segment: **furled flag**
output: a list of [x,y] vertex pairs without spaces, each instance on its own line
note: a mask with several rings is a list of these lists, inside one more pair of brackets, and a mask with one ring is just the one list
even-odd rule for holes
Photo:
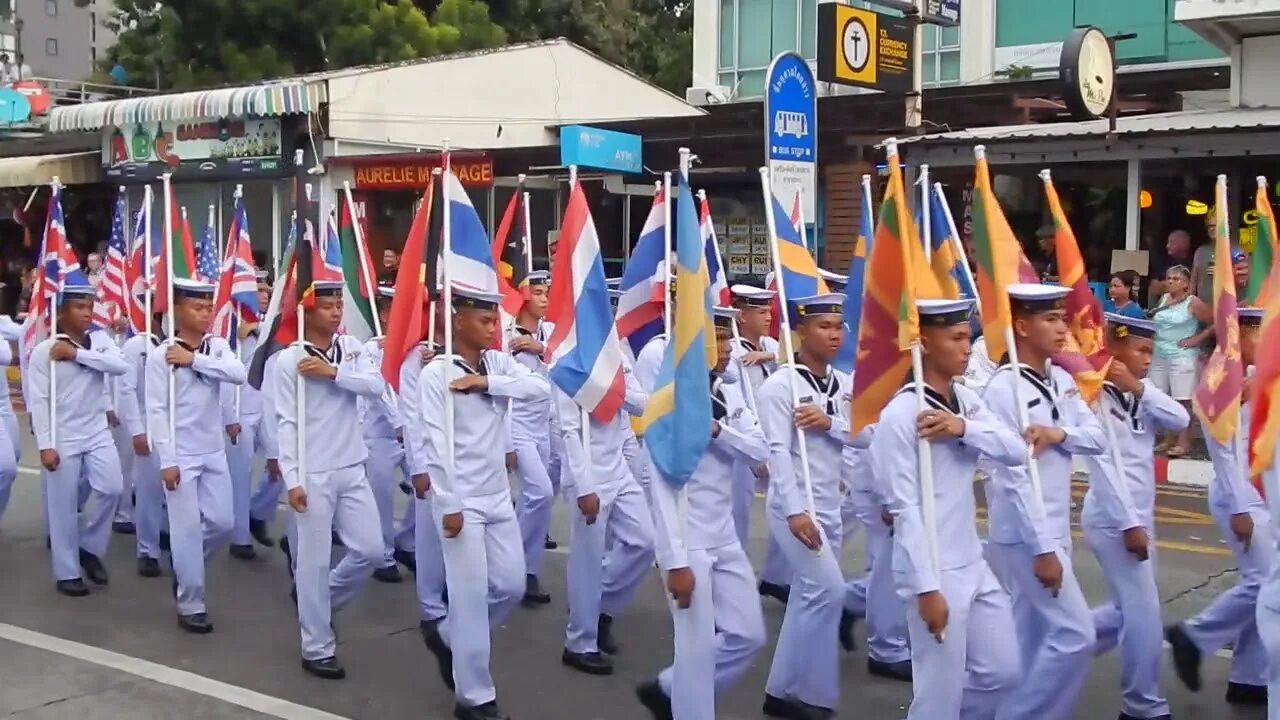
[[[798,239],[799,244],[807,249],[803,233],[804,229],[801,220],[801,194],[797,192],[794,199],[788,219],[790,227]],[[775,296],[771,302],[771,315],[769,335],[773,337],[779,337],[782,315],[779,296]],[[774,291],[778,290],[777,279],[771,271],[766,281],[767,289]],[[781,209],[781,204],[775,203],[775,223],[780,216],[777,211]],[[793,297],[789,293],[788,298]]]
[[974,151],[976,157],[972,222],[976,270],[977,296],[980,304],[983,335],[986,339],[988,354],[997,363],[1007,354],[1005,330],[1012,326],[1012,314],[1007,288],[1011,284],[1023,282],[1038,283],[1034,270],[1027,261],[992,189],[990,174],[983,146],[977,146]]
[[922,298],[933,299],[947,297],[925,261],[922,244],[908,210],[896,142],[887,142],[886,161],[889,177],[865,271],[864,299],[859,327],[857,368],[852,391],[852,434],[877,421],[882,410],[900,388],[911,367],[909,350],[919,339],[919,316],[915,301]]
[[623,352],[613,320],[599,240],[581,183],[574,182],[564,214],[552,272],[547,321],[554,324],[554,331],[548,341],[545,356],[549,364],[548,379],[599,422],[606,422],[614,418],[621,407],[624,397]]
[[[786,216],[775,194],[766,190],[764,202],[772,203],[776,237],[774,244],[778,255],[776,259],[778,272],[774,279],[780,297],[784,295],[789,304],[797,299],[829,292],[827,285],[819,274],[817,264],[807,248],[800,232],[792,222],[778,223],[776,219]],[[775,319],[781,314],[775,310]]]
[[174,277],[185,278],[194,278],[195,264],[195,253],[190,229],[185,212],[179,209],[170,183],[168,197],[162,199],[164,205],[160,212],[153,215],[152,219],[153,227],[161,233],[161,254],[157,261],[154,286],[153,311],[157,313],[167,312],[170,278],[170,262],[167,256],[172,255],[172,271]]
[[[110,327],[117,319],[125,314],[130,305],[126,268],[128,263],[128,255],[125,238],[125,225],[127,212],[125,194],[122,190],[117,194],[107,246],[102,279],[98,287],[98,297],[95,306],[95,323],[103,327]],[[98,318],[98,308],[100,304],[106,311]]]
[[61,203],[61,189],[59,185],[51,184],[51,194],[41,246],[41,261],[37,268],[27,317],[23,322],[22,345],[23,365],[36,345],[49,337],[51,316],[56,310],[63,287],[89,285],[81,267],[68,242]]
[[710,281],[710,289],[713,303],[723,307],[729,307],[732,301],[726,274],[723,264],[707,197],[703,194],[700,200],[699,219],[699,229],[704,245],[707,265]]
[[[499,291],[502,296],[502,310],[507,318],[515,318],[519,313],[528,297],[527,274],[530,252],[528,230],[525,223],[524,187],[521,183],[513,193],[504,211],[491,244],[491,254],[497,269]],[[503,329],[509,324],[504,321]]]
[[1251,306],[1264,307],[1268,305],[1272,296],[1280,293],[1280,285],[1274,280],[1275,274],[1273,270],[1280,258],[1280,239],[1273,210],[1267,194],[1265,176],[1257,176],[1256,207],[1257,218],[1255,243],[1252,254],[1249,280],[1246,293],[1246,300]]
[[1048,170],[1043,170],[1041,174],[1054,231],[1054,251],[1059,273],[1059,283],[1069,291],[1064,301],[1069,332],[1065,349],[1053,356],[1053,363],[1071,373],[1085,401],[1091,404],[1101,391],[1112,359],[1105,346],[1105,321],[1100,303],[1090,288],[1084,260],[1073,231],[1068,222]]
[[867,263],[874,235],[872,190],[869,176],[864,175],[862,185],[862,210],[859,230],[849,268],[848,279],[844,292],[843,314],[845,325],[845,336],[833,362],[833,366],[846,373],[854,373],[862,312],[862,304]]
[[367,244],[357,232],[357,227],[351,203],[344,193],[339,212],[338,230],[344,282],[344,312],[343,325],[347,333],[363,341],[373,337],[375,308],[373,301],[375,290],[374,269]]
[[929,237],[925,238],[923,222],[917,207],[917,224],[921,234],[922,243],[927,241],[930,249],[930,266],[941,288],[948,297],[976,297],[956,251],[955,239],[952,237],[945,207],[946,199],[940,187],[936,186],[927,189],[929,212]]
[[214,304],[213,333],[227,339],[233,349],[239,344],[238,327],[240,323],[254,323],[258,322],[259,304],[256,277],[246,212],[241,198],[236,197],[220,274],[218,278]]
[[[1271,351],[1255,353],[1255,374],[1252,381],[1252,405],[1248,448],[1250,471],[1254,485],[1265,495],[1261,481],[1261,475],[1272,467],[1280,434],[1280,352]],[[1280,347],[1280,292],[1270,294],[1265,306],[1261,328],[1254,347],[1271,349]],[[1269,283],[1280,288],[1280,263],[1275,263],[1272,268]]]
[[393,298],[386,328],[381,368],[381,374],[394,390],[399,391],[400,370],[405,358],[415,345],[426,338],[429,329],[430,305],[438,299],[437,274],[440,252],[441,229],[443,214],[437,183],[439,175],[433,175],[415,212],[406,238],[396,279],[396,292]]
[[[1244,370],[1241,358],[1236,293],[1232,264],[1227,212],[1217,212],[1214,231],[1213,303],[1215,340],[1216,346],[1200,376],[1200,381],[1193,394],[1193,406],[1207,434],[1222,444],[1229,443],[1237,429],[1242,398]],[[1215,192],[1216,208],[1227,208],[1226,175],[1219,175]]]
[[627,341],[634,355],[638,356],[646,344],[664,331],[664,297],[667,281],[667,266],[664,235],[667,209],[662,186],[656,192],[652,206],[624,269],[619,288],[622,294],[618,299],[616,317],[618,335]]
[[716,339],[712,313],[713,302],[705,242],[686,175],[680,174],[675,222],[676,278],[676,300],[672,326],[673,342],[667,343],[662,362],[642,419],[642,434],[651,457],[662,478],[676,488],[683,487],[696,468],[711,439],[712,410],[708,379],[717,359]]
[[[126,273],[127,303],[131,333],[137,334],[144,332],[151,326],[146,317],[146,305],[145,296],[154,284],[158,262],[162,255],[162,237],[156,225],[156,219],[152,212],[153,197],[149,189],[144,194],[144,202],[136,214]],[[147,269],[147,242],[150,242],[151,264]],[[153,313],[157,311],[153,305]]]
[[[220,271],[215,236],[215,228],[211,225],[206,225],[200,239],[196,245],[194,274],[194,278],[203,282],[213,284],[217,283]],[[189,233],[189,227],[184,212],[184,229]]]

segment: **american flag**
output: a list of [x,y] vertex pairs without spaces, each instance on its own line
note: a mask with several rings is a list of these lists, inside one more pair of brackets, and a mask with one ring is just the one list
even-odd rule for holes
[[94,309],[94,323],[105,328],[110,327],[129,305],[126,278],[127,252],[125,245],[125,231],[124,226],[126,211],[125,193],[121,192],[117,196],[107,248],[102,279],[98,286],[98,294]]
[[214,236],[214,229],[211,225],[207,225],[197,245],[196,254],[195,279],[210,283],[216,283],[219,276],[219,266]]
[[257,322],[259,312],[256,276],[252,258],[251,244],[246,213],[242,202],[237,198],[221,271],[215,296],[215,312],[212,332],[227,339],[234,349],[238,341],[236,325],[240,322]]
[[59,295],[65,286],[85,286],[89,283],[81,271],[79,262],[68,244],[60,198],[60,186],[53,184],[41,251],[41,261],[37,269],[28,314],[23,327],[23,354],[28,357],[32,349],[50,335],[50,309],[56,307]]

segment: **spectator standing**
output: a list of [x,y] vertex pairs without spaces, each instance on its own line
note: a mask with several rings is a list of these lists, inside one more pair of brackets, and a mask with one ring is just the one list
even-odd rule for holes
[[[1196,382],[1200,346],[1205,331],[1200,330],[1201,320],[1210,316],[1208,305],[1190,293],[1192,272],[1185,266],[1176,264],[1167,271],[1164,284],[1166,290],[1152,316],[1156,326],[1152,362],[1148,377],[1162,391],[1188,408]],[[1167,438],[1156,446],[1157,452],[1166,452],[1170,458],[1182,457],[1188,451],[1191,433],[1189,426],[1171,439]]]
[[396,249],[388,248],[383,251],[383,256],[382,260],[383,268],[378,277],[379,284],[394,286],[400,262],[400,254]]
[[1138,274],[1131,270],[1122,270],[1111,274],[1108,286],[1108,296],[1104,303],[1104,311],[1140,319],[1146,317],[1143,309],[1134,299],[1138,285]]
[[1149,305],[1156,305],[1163,294],[1167,292],[1164,280],[1169,268],[1180,265],[1189,267],[1193,267],[1195,258],[1193,253],[1191,236],[1186,230],[1176,229],[1170,232],[1166,241],[1165,256],[1163,263],[1152,270],[1149,292]]

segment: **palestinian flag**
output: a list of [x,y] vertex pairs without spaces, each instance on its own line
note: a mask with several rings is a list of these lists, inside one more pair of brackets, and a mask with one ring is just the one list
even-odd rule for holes
[[[346,333],[364,341],[372,337],[377,326],[373,269],[367,246],[358,233],[351,203],[343,200],[339,214],[338,233],[343,261],[344,297],[343,325]],[[370,273],[366,278],[365,269]]]

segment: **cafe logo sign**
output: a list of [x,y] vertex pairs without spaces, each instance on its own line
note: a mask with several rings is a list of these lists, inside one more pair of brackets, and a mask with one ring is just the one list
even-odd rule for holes
[[132,164],[160,164],[176,170],[185,162],[218,161],[240,161],[264,158],[280,158],[282,154],[281,126],[279,118],[258,118],[254,119],[216,119],[176,122],[141,122],[129,126],[107,128],[104,134],[103,158],[105,167],[112,168]]

